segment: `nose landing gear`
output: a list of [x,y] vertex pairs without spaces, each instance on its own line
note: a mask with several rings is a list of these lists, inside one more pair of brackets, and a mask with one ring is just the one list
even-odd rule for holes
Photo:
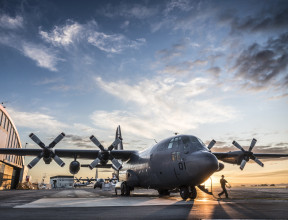
[[184,186],[180,188],[180,195],[183,200],[187,200],[189,198],[194,200],[197,196],[197,191],[195,187],[196,186],[189,186],[191,187]]

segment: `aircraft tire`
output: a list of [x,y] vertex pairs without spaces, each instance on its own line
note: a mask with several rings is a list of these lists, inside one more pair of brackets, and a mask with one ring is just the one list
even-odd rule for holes
[[196,199],[197,195],[197,191],[195,187],[191,187],[191,192],[189,194],[189,198],[194,199],[192,200]]
[[124,182],[123,184],[122,182],[121,189],[121,196],[129,196],[130,194],[130,187]]
[[189,197],[190,191],[189,193],[189,188],[187,187],[181,187],[180,190],[180,195],[183,200],[187,200]]

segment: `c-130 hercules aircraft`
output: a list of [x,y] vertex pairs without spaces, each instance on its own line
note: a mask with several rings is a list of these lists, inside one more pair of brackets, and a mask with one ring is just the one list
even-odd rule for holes
[[[92,169],[96,167],[101,168],[111,167],[117,171],[119,175],[119,179],[118,186],[121,190],[121,195],[129,196],[131,191],[136,187],[155,189],[162,195],[169,195],[170,191],[180,190],[180,194],[183,200],[190,198],[195,199],[197,195],[196,186],[205,192],[208,193],[200,184],[204,182],[215,172],[219,172],[224,168],[224,164],[219,162],[218,160],[228,163],[240,165],[240,169],[243,170],[246,163],[251,159],[262,167],[265,165],[257,158],[269,158],[288,157],[288,154],[257,154],[252,152],[257,140],[253,139],[247,152],[234,140],[233,145],[241,150],[220,153],[210,152],[216,141],[212,140],[207,148],[201,140],[194,136],[190,135],[178,135],[165,139],[153,146],[141,152],[130,150],[123,150],[122,138],[121,133],[120,126],[117,126],[115,141],[106,149],[102,145],[93,134],[90,139],[100,150],[55,149],[53,147],[64,138],[65,134],[61,132],[47,147],[33,132],[29,135],[32,140],[42,148],[40,149],[14,149],[10,148],[0,149],[0,154],[9,154],[25,156],[38,156],[28,164],[28,168],[33,168],[42,158],[47,165],[53,160],[62,168],[65,164],[59,157],[74,158],[70,165],[70,174],[77,174],[80,169],[80,164],[77,158],[94,160],[88,166]],[[113,164],[108,164],[109,160]],[[121,164],[118,160],[122,160]]]

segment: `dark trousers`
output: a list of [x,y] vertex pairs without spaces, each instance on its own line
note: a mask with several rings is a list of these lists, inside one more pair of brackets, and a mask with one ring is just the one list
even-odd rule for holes
[[228,198],[228,194],[226,188],[224,187],[222,187],[223,191],[222,192],[218,194],[220,196],[224,194],[225,193],[226,198]]

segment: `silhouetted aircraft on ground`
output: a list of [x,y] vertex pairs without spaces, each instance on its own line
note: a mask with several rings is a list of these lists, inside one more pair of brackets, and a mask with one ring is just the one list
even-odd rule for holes
[[78,178],[80,179],[76,178],[74,180],[74,185],[75,189],[77,187],[89,186],[87,185],[93,184],[94,180],[95,181],[97,180],[93,178],[93,177],[89,179],[88,176],[86,179],[82,179],[82,177]]
[[[42,158],[47,165],[53,160],[62,168],[65,164],[60,157],[71,158],[75,158],[70,164],[70,174],[76,174],[80,169],[80,164],[77,158],[94,160],[88,166],[92,169],[96,167],[102,168],[107,168],[111,167],[117,171],[119,176],[119,181],[116,186],[121,189],[121,195],[128,196],[135,187],[149,188],[158,190],[160,195],[169,195],[170,191],[179,190],[181,197],[185,200],[188,198],[195,199],[197,195],[196,186],[205,192],[205,189],[199,185],[204,182],[215,172],[219,172],[224,168],[224,164],[219,162],[218,160],[228,163],[240,165],[242,171],[248,161],[252,160],[263,167],[264,165],[258,158],[269,158],[288,157],[288,154],[263,154],[253,153],[252,150],[256,143],[256,139],[253,139],[248,150],[244,150],[235,140],[232,144],[241,151],[237,151],[218,153],[210,152],[216,141],[212,140],[207,148],[201,140],[194,136],[190,135],[177,135],[163,140],[151,147],[143,151],[123,150],[121,130],[119,125],[116,131],[115,141],[109,147],[105,149],[95,136],[91,135],[90,140],[101,150],[54,149],[54,146],[64,138],[65,134],[63,132],[58,136],[47,147],[33,132],[29,135],[32,140],[42,148],[40,149],[16,149],[10,148],[0,149],[0,154],[9,154],[26,156],[37,156],[27,165],[31,170]],[[113,164],[108,164],[109,160]]]

